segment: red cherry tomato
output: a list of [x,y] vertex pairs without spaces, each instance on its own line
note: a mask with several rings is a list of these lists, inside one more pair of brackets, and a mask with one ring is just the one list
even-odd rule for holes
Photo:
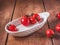
[[36,18],[38,22],[41,20],[40,16],[36,16],[38,17]]
[[30,18],[31,24],[35,24],[37,22],[35,18],[31,16]]
[[38,14],[33,14],[34,19],[35,18],[39,16]]
[[27,16],[23,16],[21,19],[21,24],[23,24],[25,26],[29,26],[30,25],[30,21],[28,17]]
[[14,25],[9,25],[8,28],[9,31],[17,31],[16,26]]
[[58,19],[60,19],[60,13],[58,13],[57,16]]
[[40,16],[38,14],[34,14],[33,17],[37,19],[38,23],[41,19]]
[[52,37],[54,35],[54,31],[52,29],[48,29],[47,31],[46,29],[46,36],[48,37]]
[[60,24],[57,24],[55,28],[57,32],[59,32],[60,34]]

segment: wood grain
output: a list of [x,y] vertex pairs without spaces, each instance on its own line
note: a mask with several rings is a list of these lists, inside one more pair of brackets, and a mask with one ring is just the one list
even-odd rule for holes
[[[14,37],[11,35],[9,35],[7,43],[7,45],[14,45],[12,44],[17,45],[52,45],[51,39],[46,37],[45,38],[45,34],[43,32],[48,29],[47,22],[44,27],[38,31],[26,37],[20,38],[22,37],[17,38],[19,37]],[[40,0],[17,0],[17,1],[14,13],[13,20],[22,16],[26,14],[33,13],[31,12],[36,13],[43,12],[44,11],[42,1]]]
[[14,0],[0,0],[0,45],[5,45],[7,34],[8,33],[6,33],[4,28],[5,28],[6,23],[10,21],[11,15],[13,10],[14,4]]
[[59,13],[60,11],[60,0],[44,0],[44,4],[45,4],[46,11],[50,12],[50,16],[48,20],[50,28],[54,30],[55,32],[55,38],[53,40],[53,44],[56,45],[60,45],[60,34],[57,34],[55,30],[55,28],[56,24],[60,23],[60,19],[59,21],[56,17],[57,13]]

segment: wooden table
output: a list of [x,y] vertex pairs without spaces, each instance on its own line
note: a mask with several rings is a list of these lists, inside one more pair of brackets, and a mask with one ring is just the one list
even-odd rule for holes
[[[50,28],[56,30],[54,28],[57,23],[60,23],[60,20],[56,20],[58,19],[55,17],[58,12],[60,12],[60,0],[0,0],[0,45],[60,45],[60,36],[59,35],[55,33],[56,35],[53,39],[49,38],[46,37],[44,32],[48,29]],[[51,12],[50,13],[50,17],[49,17],[47,22],[46,23],[43,28],[42,28],[38,31],[34,33],[29,36],[21,38],[19,37],[20,38],[16,37],[13,37],[13,36],[6,33],[4,28],[5,26],[8,22],[20,17],[23,15],[28,14],[33,12],[34,13],[44,12],[45,11]],[[56,32],[56,31],[55,30],[55,32]]]

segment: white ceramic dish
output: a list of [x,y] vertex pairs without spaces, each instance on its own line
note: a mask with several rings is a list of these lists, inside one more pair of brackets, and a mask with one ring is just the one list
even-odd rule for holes
[[[6,32],[14,36],[26,36],[38,30],[43,27],[47,20],[50,14],[48,12],[45,12],[41,13],[37,13],[39,14],[42,19],[43,17],[43,21],[39,23],[37,21],[37,23],[30,26],[26,26],[28,27],[22,25],[20,22],[20,18],[16,19],[12,21],[7,24],[6,23],[5,30]],[[11,24],[13,24],[17,27],[18,31],[14,32],[8,30],[7,27],[8,26]]]

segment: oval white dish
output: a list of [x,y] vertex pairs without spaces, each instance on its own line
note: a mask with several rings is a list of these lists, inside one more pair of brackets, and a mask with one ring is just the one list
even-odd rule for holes
[[[50,14],[48,12],[44,12],[42,13],[38,13],[41,18],[43,18],[43,21],[41,22],[37,22],[37,23],[30,26],[23,26],[20,22],[20,18],[18,18],[14,20],[13,20],[7,24],[6,23],[5,30],[6,32],[14,36],[21,36],[19,37],[24,36],[26,36],[38,30],[43,27],[47,20]],[[11,24],[13,24],[17,27],[18,31],[14,32],[8,30],[7,27],[8,26]]]

